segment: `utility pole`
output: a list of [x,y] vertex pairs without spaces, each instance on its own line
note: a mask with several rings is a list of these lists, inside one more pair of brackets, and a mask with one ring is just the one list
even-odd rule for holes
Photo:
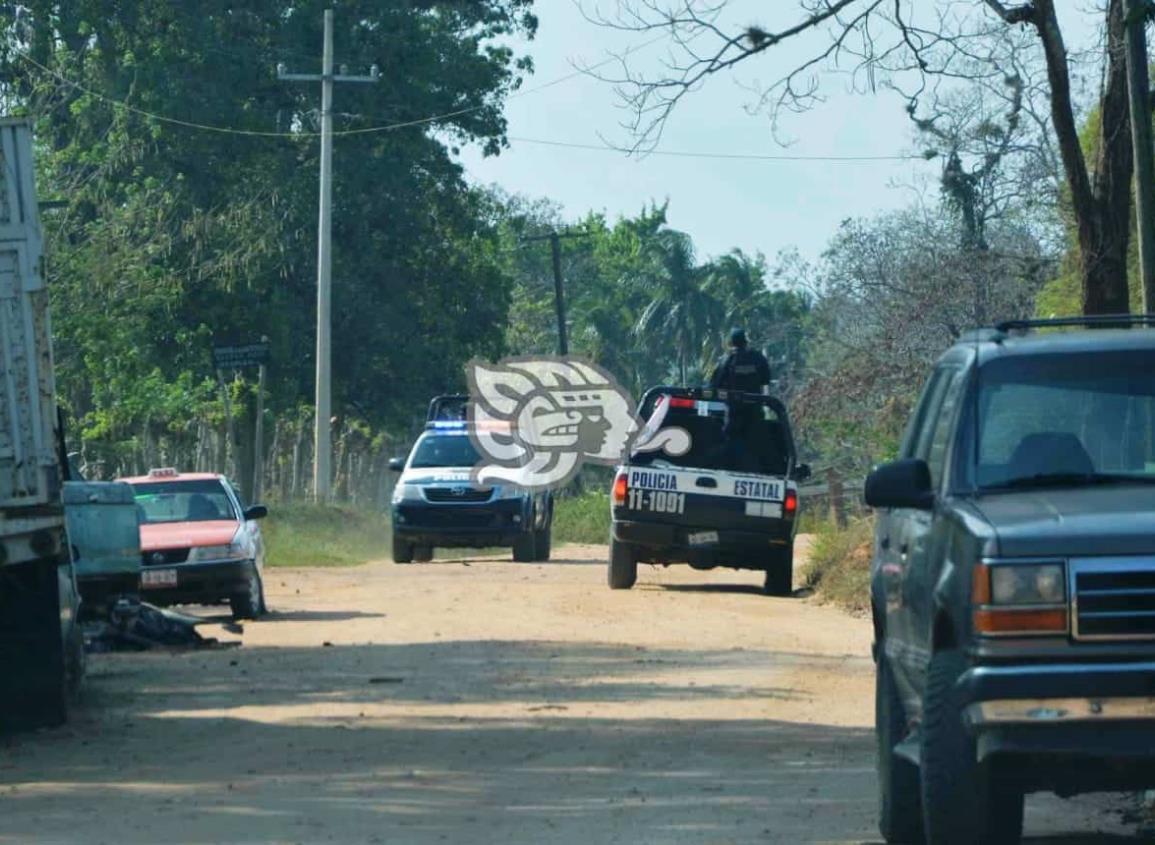
[[527,237],[522,239],[523,243],[548,240],[550,243],[555,292],[555,305],[557,317],[559,355],[563,356],[568,355],[568,339],[566,321],[566,312],[564,294],[564,287],[561,270],[560,238],[590,237],[592,233],[588,232],[570,232],[560,233],[555,230],[545,235]]
[[1146,35],[1147,16],[1150,6],[1148,0],[1124,0],[1124,15],[1126,30],[1126,51],[1130,113],[1135,170],[1135,192],[1144,313],[1151,313],[1155,308],[1155,149],[1152,142],[1152,116],[1150,108],[1150,89]]
[[332,479],[331,414],[331,218],[332,170],[332,102],[334,82],[376,83],[380,77],[375,64],[368,76],[348,76],[346,67],[342,66],[340,75],[333,74],[333,9],[325,9],[321,74],[288,74],[283,65],[278,65],[278,80],[322,83],[319,223],[318,228],[318,269],[314,457],[313,489],[315,501],[324,503],[330,500]]

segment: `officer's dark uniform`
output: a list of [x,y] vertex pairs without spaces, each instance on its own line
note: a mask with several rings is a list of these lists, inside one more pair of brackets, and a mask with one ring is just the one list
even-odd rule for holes
[[715,370],[711,379],[710,386],[717,389],[723,389],[751,393],[761,393],[763,387],[769,384],[771,375],[769,364],[764,356],[758,351],[740,347],[732,350],[723,360]]
[[[747,348],[745,333],[741,330],[735,330],[731,335],[732,351],[719,363],[709,382],[712,388],[739,392],[760,394],[771,378],[770,364],[761,353]],[[755,407],[737,405],[730,403],[724,428],[726,451],[732,454],[727,462],[731,464],[730,469],[737,471],[752,471],[757,468],[750,465],[754,451],[748,448],[748,441],[753,423],[761,418],[761,410]]]

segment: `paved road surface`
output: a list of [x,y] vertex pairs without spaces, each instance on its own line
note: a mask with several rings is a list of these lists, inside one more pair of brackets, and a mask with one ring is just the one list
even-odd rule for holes
[[[643,569],[636,589],[625,594],[605,588],[604,547],[567,547],[547,566],[491,558],[338,570],[272,571],[267,584],[274,615],[246,626],[242,648],[224,651],[96,657],[82,710],[68,728],[0,741],[0,843],[521,843],[525,844],[875,842],[871,666],[868,624],[807,600],[763,598],[756,574]],[[1069,845],[1133,841],[1134,826],[1121,820],[1122,799],[1030,800],[1027,826],[1035,841]]]

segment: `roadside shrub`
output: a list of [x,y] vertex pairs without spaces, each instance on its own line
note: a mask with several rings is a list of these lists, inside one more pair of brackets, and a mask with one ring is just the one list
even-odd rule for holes
[[388,514],[346,507],[293,504],[270,507],[269,517],[261,527],[266,543],[266,561],[270,567],[307,567],[356,566],[375,560],[387,559],[390,554],[391,533]]
[[822,523],[815,533],[811,548],[809,565],[805,574],[805,585],[815,590],[820,599],[836,604],[854,613],[868,613],[870,605],[870,566],[874,525],[872,517],[852,519],[844,530],[829,522]]
[[553,539],[560,543],[605,544],[608,540],[610,525],[610,502],[608,492],[594,491],[575,496],[559,497],[555,502],[553,529]]

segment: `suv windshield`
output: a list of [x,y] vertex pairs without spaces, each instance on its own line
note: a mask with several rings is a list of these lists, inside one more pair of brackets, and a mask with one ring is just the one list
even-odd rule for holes
[[454,435],[425,435],[416,444],[409,466],[413,468],[454,468],[471,467],[479,462],[480,458],[469,437],[461,434]]
[[691,439],[691,448],[685,455],[675,456],[662,452],[639,452],[631,456],[630,464],[640,466],[666,466],[773,475],[783,475],[787,472],[788,450],[784,428],[771,407],[748,406],[743,409],[749,417],[749,423],[740,434],[728,435],[725,424],[726,412],[723,403],[709,402],[709,415],[701,415],[697,408],[670,408],[658,429],[679,428],[687,431]]
[[1155,351],[1134,351],[1013,357],[993,362],[981,370],[978,481],[981,489],[994,489],[1110,483],[1155,482]]
[[141,524],[233,520],[238,519],[232,503],[221,482],[213,480],[196,480],[141,483],[133,485],[138,514]]

